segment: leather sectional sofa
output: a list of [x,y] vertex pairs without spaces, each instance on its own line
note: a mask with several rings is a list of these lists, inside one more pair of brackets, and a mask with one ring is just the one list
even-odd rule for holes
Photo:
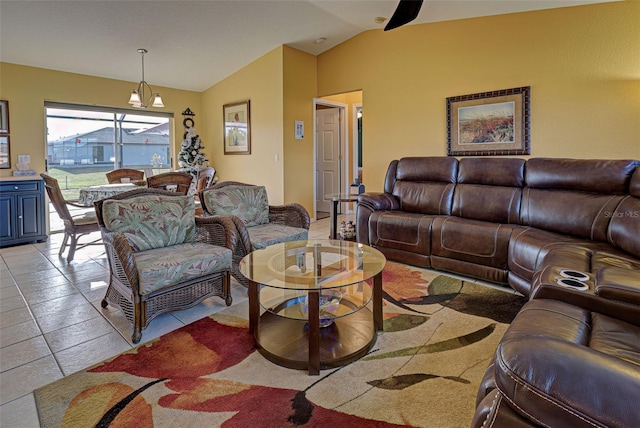
[[478,392],[477,408],[473,426],[591,426],[640,426],[640,162],[633,160],[611,160],[483,158],[414,157],[391,161],[385,179],[383,193],[363,193],[358,199],[356,219],[357,240],[380,250],[391,260],[424,267],[453,272],[511,287],[529,298],[503,337]]

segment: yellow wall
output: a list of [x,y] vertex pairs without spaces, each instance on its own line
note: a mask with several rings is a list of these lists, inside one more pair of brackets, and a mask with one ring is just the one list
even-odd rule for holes
[[[220,181],[239,181],[247,183],[263,185],[267,188],[269,203],[273,205],[282,204],[284,199],[283,156],[283,47],[278,47],[217,84],[206,90],[202,96],[203,116],[196,123],[205,147],[205,152],[218,174]],[[224,155],[223,134],[223,105],[250,99],[251,155]],[[280,158],[275,161],[275,154]]]
[[364,32],[318,57],[318,92],[320,96],[362,89],[364,114],[363,133],[363,179],[368,191],[381,191],[386,170],[390,160],[406,156],[446,155],[446,126],[445,103],[447,97],[522,86],[531,86],[531,156],[589,158],[640,158],[640,1],[626,1],[437,23],[407,26],[388,32],[377,30]]
[[[313,159],[313,99],[316,94],[317,69],[316,57],[293,48],[283,47],[283,97],[284,101],[283,110],[284,152],[282,163],[284,170],[284,203],[296,202],[302,204],[309,213],[313,213],[314,202],[313,197],[314,174]],[[304,140],[295,140],[294,127],[295,121],[304,121]]]
[[[30,167],[39,172],[44,172],[46,155],[44,100],[98,105],[114,107],[131,108],[127,103],[129,95],[138,83],[56,71],[5,63],[0,63],[0,99],[9,100],[10,114],[10,133],[11,169],[0,169],[0,177],[9,177],[16,168],[18,154],[27,154],[31,156]],[[189,106],[193,112],[199,113],[201,109],[201,94],[196,92],[152,86],[154,90],[160,92],[166,107],[157,111],[174,112],[174,145],[173,149],[174,161],[177,156],[184,132],[181,113]]]

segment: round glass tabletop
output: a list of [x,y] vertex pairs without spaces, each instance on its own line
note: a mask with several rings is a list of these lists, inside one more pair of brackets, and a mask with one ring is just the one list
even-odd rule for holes
[[268,287],[296,290],[312,290],[337,288],[366,281],[381,272],[386,263],[386,259],[380,251],[365,245],[350,241],[334,240],[307,240],[287,242],[273,245],[254,251],[243,258],[239,265],[240,272],[250,280]]

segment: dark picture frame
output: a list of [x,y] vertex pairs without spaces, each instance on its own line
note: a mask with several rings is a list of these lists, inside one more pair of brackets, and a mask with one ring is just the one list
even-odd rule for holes
[[223,105],[224,155],[234,155],[251,154],[251,137],[250,114],[250,100]]
[[446,99],[447,133],[447,156],[485,156],[508,155],[530,155],[530,87],[527,86],[451,97]]
[[0,169],[10,169],[11,167],[10,142],[10,137],[7,135],[0,135]]
[[10,133],[9,122],[9,102],[6,100],[0,100],[0,135],[7,135]]

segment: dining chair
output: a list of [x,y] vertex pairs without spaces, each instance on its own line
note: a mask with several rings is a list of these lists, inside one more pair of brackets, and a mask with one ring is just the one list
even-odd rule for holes
[[200,193],[203,190],[209,187],[214,183],[214,179],[216,172],[213,167],[207,167],[202,169],[198,172],[196,188],[196,195]]
[[81,245],[78,245],[78,239],[82,236],[90,233],[99,231],[99,227],[94,209],[77,215],[72,215],[69,210],[69,206],[74,207],[87,209],[87,206],[74,203],[64,199],[57,180],[49,175],[42,173],[40,175],[44,181],[48,196],[57,213],[63,222],[65,235],[58,255],[62,256],[68,244],[69,250],[67,257],[67,263],[71,263],[77,250],[89,245],[100,244],[101,238]]
[[140,181],[145,179],[144,172],[138,170],[126,168],[121,168],[105,173],[109,184],[121,183],[132,182]]
[[186,195],[188,195],[193,182],[193,177],[191,174],[184,172],[175,171],[158,174],[147,178],[147,187],[173,191]]

